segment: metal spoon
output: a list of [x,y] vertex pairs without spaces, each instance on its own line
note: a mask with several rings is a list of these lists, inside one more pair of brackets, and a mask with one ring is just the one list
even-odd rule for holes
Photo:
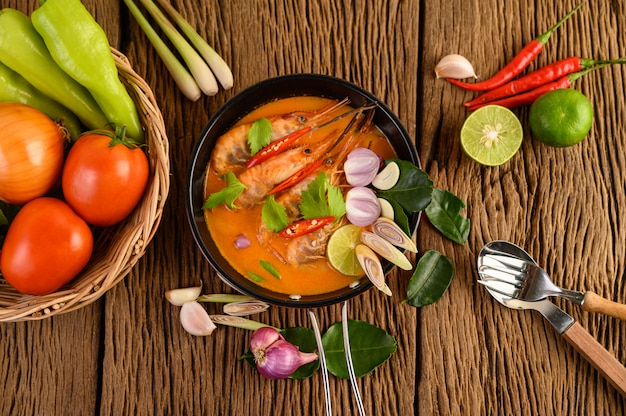
[[[596,340],[578,323],[569,315],[548,300],[544,300],[531,302],[519,300],[486,287],[489,292],[497,301],[510,308],[517,309],[529,309],[536,310],[542,314],[566,340],[572,346],[603,376],[626,398],[626,368]],[[516,259],[523,259],[535,263],[531,256],[518,246],[507,241],[496,241],[486,244],[478,255],[477,265],[479,272],[479,279],[485,280],[490,278],[479,270],[485,270],[484,266],[485,256],[495,252]]]

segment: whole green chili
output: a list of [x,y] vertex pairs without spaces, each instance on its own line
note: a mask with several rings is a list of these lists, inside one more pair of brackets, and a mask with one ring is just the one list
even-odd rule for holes
[[70,135],[71,140],[75,141],[82,132],[81,124],[77,117],[68,109],[40,92],[29,83],[20,75],[0,62],[0,102],[16,102],[28,105],[39,110],[55,121],[63,125]]
[[61,68],[90,92],[110,122],[120,127],[125,125],[128,136],[138,141],[143,141],[143,131],[135,103],[120,80],[119,75],[106,34],[80,0],[40,0],[40,7],[30,15],[33,25],[44,41],[53,58]]
[[77,116],[85,126],[91,129],[98,129],[105,128],[107,124],[107,119],[87,89],[82,86],[65,73],[55,62],[48,51],[43,41],[34,28],[29,17],[22,12],[8,8],[0,10],[0,62],[19,74],[38,90],[42,93],[65,106]]

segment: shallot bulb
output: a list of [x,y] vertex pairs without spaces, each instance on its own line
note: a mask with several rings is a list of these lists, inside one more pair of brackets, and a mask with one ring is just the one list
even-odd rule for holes
[[358,226],[367,226],[373,223],[376,219],[380,217],[381,211],[380,204],[376,195],[371,189],[361,186],[357,186],[352,188],[347,192],[345,204],[346,208],[346,216],[351,223]]
[[346,161],[344,163],[344,170],[347,183],[353,186],[366,186],[370,184],[377,174],[380,167],[381,160],[378,154],[367,148],[356,148],[348,154]]
[[254,356],[255,363],[260,374],[269,379],[280,379],[287,378],[303,365],[315,361],[319,356],[315,353],[306,353],[299,351],[299,348],[285,340],[283,336],[275,329],[270,327],[263,327],[256,330],[253,334],[250,340],[250,350]]
[[437,78],[445,78],[460,79],[472,77],[477,78],[472,65],[465,57],[457,54],[449,54],[451,55],[444,56],[435,67],[435,71]]

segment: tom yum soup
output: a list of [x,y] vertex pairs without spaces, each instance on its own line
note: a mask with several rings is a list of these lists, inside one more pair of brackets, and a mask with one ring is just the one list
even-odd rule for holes
[[[377,253],[389,246],[400,254],[396,246],[409,244],[409,249],[414,249],[410,240],[393,221],[393,208],[379,197],[376,185],[385,188],[385,181],[398,181],[399,171],[395,152],[387,137],[372,123],[374,107],[353,108],[347,100],[335,101],[318,97],[303,96],[278,100],[262,106],[248,114],[216,141],[206,173],[204,215],[207,226],[222,256],[240,273],[258,285],[275,292],[290,295],[317,295],[345,288],[367,274],[382,291],[386,288]],[[407,265],[400,259],[400,268]]]

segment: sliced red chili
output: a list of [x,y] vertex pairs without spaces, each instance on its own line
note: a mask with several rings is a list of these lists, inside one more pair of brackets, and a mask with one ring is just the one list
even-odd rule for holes
[[302,236],[315,231],[335,221],[335,216],[328,216],[324,217],[300,220],[293,223],[288,226],[279,233],[280,236],[286,238],[294,238]]
[[250,168],[272,157],[273,156],[282,152],[295,141],[310,131],[314,127],[308,126],[293,132],[271,143],[262,149],[249,159],[246,164],[246,168]]
[[316,170],[324,161],[324,159],[320,159],[308,165],[288,178],[272,189],[268,194],[274,194],[281,191],[285,190],[295,185],[300,182]]

